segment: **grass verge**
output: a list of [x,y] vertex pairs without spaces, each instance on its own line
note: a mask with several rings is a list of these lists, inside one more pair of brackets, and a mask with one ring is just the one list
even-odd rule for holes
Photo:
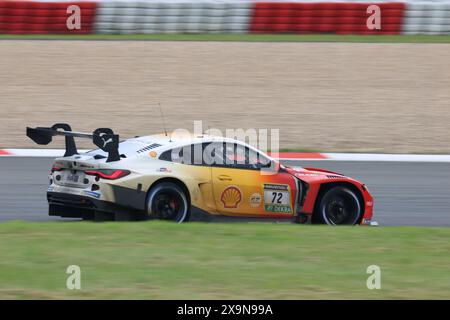
[[[215,299],[310,299],[314,298],[339,299],[385,299],[448,298],[450,294],[450,228],[392,227],[349,227],[305,226],[289,224],[261,223],[228,224],[212,223],[189,223],[181,225],[159,222],[127,223],[51,222],[43,223],[10,222],[0,224],[0,299],[32,298],[36,299],[65,298],[186,299],[210,298]],[[66,290],[66,268],[70,265],[81,266],[81,290]],[[382,290],[368,290],[366,268],[370,265],[379,265],[382,272]]]
[[96,34],[82,35],[20,35],[0,34],[0,40],[83,40],[133,40],[156,41],[220,41],[243,42],[345,42],[376,43],[450,43],[450,35],[344,35],[322,34],[299,35],[295,34],[141,34],[119,35]]

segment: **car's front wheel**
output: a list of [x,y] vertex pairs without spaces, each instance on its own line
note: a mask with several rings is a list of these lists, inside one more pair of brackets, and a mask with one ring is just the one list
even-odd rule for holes
[[353,225],[358,223],[361,217],[362,211],[362,206],[360,200],[353,190],[344,186],[336,186],[326,191],[322,198],[321,198],[317,213],[320,218],[321,222],[330,225]]
[[189,205],[185,192],[177,184],[170,182],[162,182],[153,187],[148,194],[146,214],[148,219],[171,220],[180,223],[189,220]]

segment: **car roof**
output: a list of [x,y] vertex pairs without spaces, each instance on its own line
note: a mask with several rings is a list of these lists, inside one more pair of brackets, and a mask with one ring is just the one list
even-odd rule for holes
[[209,142],[224,142],[240,144],[269,158],[272,158],[261,150],[260,150],[255,147],[240,140],[219,136],[204,134],[196,135],[192,133],[185,132],[170,132],[166,134],[164,133],[145,136],[141,136],[129,139],[126,141],[134,141],[144,146],[138,153],[145,151],[150,151],[150,149],[160,154],[165,151],[177,148],[181,148],[193,144]]
[[[142,136],[133,138],[128,140],[133,140],[148,144],[148,145],[157,144],[160,146],[153,148],[156,150],[161,152],[167,150],[192,144],[208,142],[224,142],[237,143],[248,146],[247,144],[241,141],[234,139],[206,134],[196,135],[189,133],[184,133],[172,132],[165,134],[165,133],[146,136]],[[250,146],[249,147],[256,150],[256,149]]]
[[[145,136],[138,136],[121,141],[119,148],[120,153],[125,154],[128,158],[140,155],[155,157],[151,153],[155,151],[157,155],[169,150],[176,148],[181,148],[193,144],[209,142],[226,142],[240,144],[265,155],[265,156],[270,158],[268,155],[254,147],[239,140],[218,136],[204,134],[196,135],[189,133],[172,132],[167,134],[163,133]],[[107,153],[99,149],[95,149],[87,152],[90,155],[102,155],[106,157]]]

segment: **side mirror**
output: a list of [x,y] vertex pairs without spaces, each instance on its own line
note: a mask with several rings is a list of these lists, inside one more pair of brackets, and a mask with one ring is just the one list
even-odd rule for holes
[[264,165],[261,165],[260,169],[261,173],[262,174],[266,175],[270,175],[277,174],[278,173],[280,169],[280,165],[279,162],[272,160],[270,162]]

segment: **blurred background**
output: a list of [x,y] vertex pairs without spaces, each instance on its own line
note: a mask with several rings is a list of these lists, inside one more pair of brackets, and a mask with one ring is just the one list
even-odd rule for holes
[[[280,128],[281,149],[359,152],[420,153],[449,153],[450,149],[448,136],[450,81],[450,44],[427,43],[444,41],[450,32],[450,1],[377,2],[380,12],[381,29],[368,30],[367,21],[372,14],[367,12],[368,4],[357,1],[316,2],[205,1],[120,1],[106,0],[97,2],[62,2],[0,1],[0,32],[19,41],[0,41],[0,93],[2,105],[0,116],[4,119],[0,131],[0,146],[4,148],[35,147],[24,134],[23,114],[30,126],[64,121],[72,123],[74,130],[88,131],[101,126],[111,126],[124,136],[142,135],[161,131],[158,103],[162,105],[169,129],[184,128],[193,130],[193,120],[202,120],[205,126],[220,128]],[[66,12],[70,3],[80,7],[80,29],[68,29],[74,11]],[[213,40],[209,41],[94,41],[95,37],[107,39]],[[31,39],[57,33],[59,41],[29,41],[19,37],[24,33]],[[90,41],[64,41],[79,33],[91,35]],[[297,41],[295,36],[305,34],[314,43]],[[324,43],[333,34],[332,43]]]
[[[450,138],[450,1],[264,1],[256,0],[42,1],[0,1],[0,221],[25,220],[0,224],[0,298],[212,298],[216,299],[401,298],[448,298],[450,294],[449,250],[450,224]],[[90,132],[97,127],[112,127],[122,138],[163,132],[159,103],[163,108],[167,130],[183,128],[193,131],[193,120],[202,120],[204,128],[280,129],[280,147],[282,151],[346,153],[347,160],[335,161],[289,160],[286,164],[330,169],[366,182],[375,198],[375,217],[383,228],[330,228],[318,226],[236,223],[171,225],[159,222],[105,224],[48,222],[47,207],[45,193],[52,157],[18,157],[20,149],[40,148],[25,136],[25,127],[48,126],[58,122],[70,122],[73,130]],[[381,291],[366,289],[367,265],[380,264],[385,281]],[[81,265],[83,291],[68,291],[65,286],[67,265]],[[63,148],[64,139],[56,139],[48,148]],[[375,154],[404,154],[400,159],[390,155],[382,161]],[[91,143],[80,141],[79,148],[92,148]],[[362,162],[356,154],[368,153]]]

